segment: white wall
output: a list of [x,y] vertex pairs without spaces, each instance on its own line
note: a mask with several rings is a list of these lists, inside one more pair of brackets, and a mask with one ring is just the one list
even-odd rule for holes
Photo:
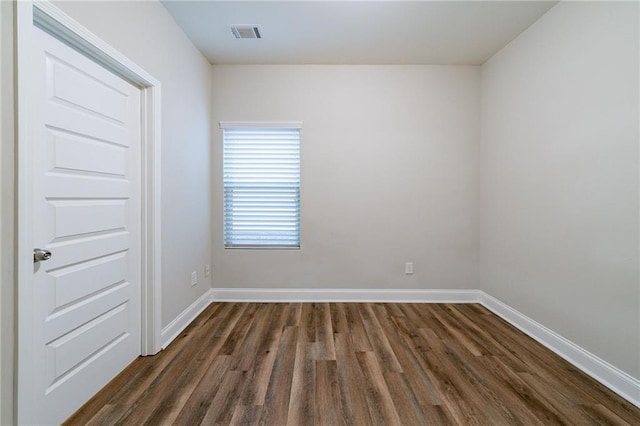
[[[159,80],[162,85],[162,322],[164,327],[210,287],[210,278],[203,278],[204,265],[210,261],[210,151],[211,67],[175,23],[164,7],[158,2],[55,2],[60,8]],[[193,270],[198,272],[199,284],[191,288],[190,277]]]
[[487,292],[633,376],[640,379],[640,317],[638,227],[639,213],[638,158],[639,130],[638,3],[613,3],[561,2],[482,67],[481,136],[481,218],[480,251],[481,289]]
[[[302,121],[301,250],[224,250],[222,238],[222,214],[221,130],[214,130],[213,165],[213,230],[213,287],[264,288],[477,288],[477,160],[479,67],[413,66],[213,66],[213,120],[216,125],[220,121]],[[414,261],[414,276],[404,275],[404,261]]]
[[14,372],[13,366],[14,356],[14,288],[13,284],[14,238],[14,180],[13,176],[14,168],[15,129],[14,124],[14,98],[13,47],[14,35],[13,12],[14,6],[13,2],[0,2],[0,118],[0,186],[0,346],[0,424],[7,425],[13,423],[13,394]]

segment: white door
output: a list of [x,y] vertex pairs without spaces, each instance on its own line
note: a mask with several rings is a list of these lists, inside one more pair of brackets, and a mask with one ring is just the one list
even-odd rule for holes
[[27,402],[34,410],[28,418],[38,424],[59,423],[68,417],[140,354],[140,231],[140,90],[44,32],[34,28],[35,63],[32,107],[29,112],[29,124],[33,173],[33,247],[51,252],[50,260],[34,262],[33,281],[32,335],[30,345],[33,349],[22,362],[33,367],[33,377],[18,379],[31,380],[32,400]]

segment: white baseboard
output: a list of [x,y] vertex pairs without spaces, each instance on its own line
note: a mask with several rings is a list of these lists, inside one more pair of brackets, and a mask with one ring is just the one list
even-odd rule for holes
[[480,290],[480,303],[485,307],[560,356],[579,369],[633,404],[640,407],[640,381],[551,330],[542,325],[497,299],[485,293]]
[[230,288],[213,288],[213,300],[219,302],[359,302],[364,303],[368,302],[407,303],[475,303],[479,301],[480,293],[476,290],[437,290],[405,289],[398,290],[370,289],[365,290],[359,289],[272,289],[244,288],[240,289]]
[[210,289],[195,301],[188,307],[170,323],[162,329],[161,335],[162,349],[165,349],[195,318],[202,313],[207,306],[213,301],[213,289]]

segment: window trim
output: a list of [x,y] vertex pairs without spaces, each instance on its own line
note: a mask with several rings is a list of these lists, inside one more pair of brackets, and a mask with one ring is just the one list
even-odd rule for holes
[[219,124],[220,129],[245,128],[280,128],[297,129],[301,130],[303,123],[298,121],[284,122],[276,122],[270,121],[266,122],[254,121],[250,122],[236,121],[220,121]]

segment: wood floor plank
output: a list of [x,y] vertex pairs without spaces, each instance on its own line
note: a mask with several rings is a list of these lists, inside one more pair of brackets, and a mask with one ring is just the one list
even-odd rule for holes
[[123,424],[141,424],[150,419],[162,418],[166,415],[179,413],[181,407],[174,405],[185,392],[190,392],[197,381],[208,368],[211,361],[216,355],[226,336],[248,307],[243,304],[233,304],[226,317],[221,321],[211,324],[214,332],[203,334],[194,332],[195,337],[171,362],[156,379],[144,391],[119,421]]
[[286,326],[299,326],[302,313],[302,308],[303,304],[299,303],[290,303],[288,309],[287,317]]
[[425,425],[640,425],[640,410],[481,306],[473,304],[283,303],[213,303],[159,355],[137,359],[65,423],[72,425],[229,425]]
[[176,424],[187,424],[192,425],[199,424],[206,415],[209,408],[222,382],[223,377],[230,368],[230,356],[226,355],[218,355],[213,361],[182,408],[175,421]]
[[[245,406],[247,405],[238,405],[235,409],[232,417],[229,424],[231,426],[240,426],[253,425],[258,424],[262,415],[263,406],[253,405]],[[189,424],[188,422],[183,424]]]
[[348,332],[348,327],[345,309],[345,304],[339,303],[331,303],[330,308],[331,322],[333,330],[333,334],[339,333],[343,334]]
[[517,424],[521,421],[531,425],[540,424],[539,420],[528,410],[519,409],[518,401],[509,393],[499,392],[500,388],[492,375],[486,373],[486,369],[477,361],[477,357],[463,351],[467,347],[465,343],[447,340],[443,341],[451,368],[455,369],[456,374],[462,381],[467,383],[469,392],[462,395],[466,398],[474,401],[479,409],[484,407],[484,414],[493,420],[502,418],[504,424]]
[[303,304],[301,317],[303,322],[302,324],[306,339],[305,341],[312,343],[316,342],[317,332],[317,321],[316,314],[315,303]]
[[[495,406],[485,405],[477,391],[461,372],[458,366],[450,359],[451,355],[442,339],[434,330],[421,328],[414,340],[416,347],[422,348],[424,356],[425,366],[437,376],[436,382],[441,386],[440,390],[443,402],[455,417],[458,423],[465,424],[484,425],[494,423],[506,424],[507,422],[498,412]],[[492,423],[492,417],[495,418]]]
[[424,407],[420,402],[407,382],[406,377],[404,373],[384,372],[384,379],[388,387],[393,403],[400,418],[401,424],[406,425],[420,425],[429,424]]
[[232,366],[233,370],[249,371],[256,362],[256,355],[260,356],[264,356],[264,349],[259,347],[265,343],[265,337],[269,332],[269,325],[276,308],[276,304],[259,304],[256,314],[257,318],[248,332],[242,341],[242,349],[233,357]]
[[266,324],[261,336],[258,338],[259,342],[254,355],[254,363],[248,370],[247,381],[241,395],[241,404],[246,405],[263,405],[272,372],[278,353],[277,349],[283,332],[282,328],[287,319],[287,305],[280,304],[276,304]]
[[271,425],[282,423],[288,416],[290,397],[294,370],[294,366],[298,336],[298,327],[286,327],[279,342],[279,346],[276,351],[278,355],[272,369],[272,373],[266,390],[266,394],[262,404],[264,407],[260,420],[260,424],[267,425]]
[[[287,425],[294,426],[314,423],[315,385],[315,363],[311,357],[311,353],[312,343],[308,342],[309,335],[306,321],[301,321],[297,334],[290,395],[289,396],[289,407],[286,420]],[[303,316],[312,314],[311,304],[305,304],[302,313]],[[315,339],[315,332],[312,337]]]
[[359,352],[365,352],[373,350],[372,346],[363,324],[359,311],[359,304],[349,303],[345,305],[345,313],[348,329],[348,333],[351,339],[354,349]]
[[168,423],[173,423],[189,399],[204,373],[211,364],[212,359],[218,358],[212,355],[218,353],[214,348],[222,346],[222,339],[216,336],[210,343],[212,348],[211,357],[200,358],[200,361],[192,362],[189,367],[184,369],[182,374],[172,386],[167,387],[161,403],[156,406],[144,422],[153,425],[163,422]]
[[501,390],[500,397],[506,401],[508,407],[518,407],[518,417],[526,420],[531,424],[561,424],[566,422],[562,411],[558,411],[528,385],[517,373],[513,371],[501,361],[499,357],[495,356],[487,356],[481,358],[479,361],[486,372],[487,376],[491,376],[492,388]]
[[365,329],[376,355],[380,360],[383,371],[404,372],[388,339],[386,334],[382,332],[380,323],[373,310],[372,304],[368,303],[360,304],[360,312]]
[[395,303],[384,303],[383,305],[391,317],[404,317],[405,315],[401,308],[400,309],[401,304]]
[[141,358],[137,359],[131,364],[102,390],[88,401],[85,405],[68,419],[66,423],[82,425],[91,423],[98,424],[103,423],[102,417],[107,415],[110,419],[115,416],[110,413],[105,415],[103,409],[106,407],[126,407],[118,412],[117,418],[120,418],[129,409],[129,405],[121,403],[116,405],[113,401],[126,395],[122,388],[129,387],[129,389],[137,389],[132,383],[139,383],[147,377],[151,376],[149,373],[154,362],[150,357]]
[[525,372],[531,371],[530,365],[536,365],[535,374],[540,377],[547,383],[567,395],[575,405],[582,404],[594,404],[602,401],[599,397],[607,394],[602,392],[592,393],[590,389],[602,386],[576,369],[558,356],[540,345],[532,345],[531,340],[521,332],[511,327],[503,320],[496,316],[479,317],[478,322],[484,327],[491,330],[492,334],[500,341],[499,346],[509,349],[502,354],[510,353],[511,357],[517,357],[522,363],[526,365]]
[[345,423],[351,425],[369,425],[373,424],[369,411],[366,396],[363,391],[365,384],[363,374],[359,366],[354,345],[349,334],[341,333],[335,334],[335,343],[337,359],[341,360],[337,364],[338,383],[340,388],[341,404],[344,411],[345,419]]
[[220,355],[227,355],[238,354],[242,349],[240,344],[244,340],[252,325],[256,317],[256,312],[258,308],[258,304],[250,304],[238,322],[230,332],[220,350]]
[[320,425],[335,426],[345,424],[343,411],[341,394],[338,379],[336,360],[316,360],[316,366],[315,370],[316,374],[315,385],[316,385],[315,396],[315,415],[316,423]]
[[66,421],[72,424],[86,424],[93,418],[97,411],[107,404],[122,407],[130,407],[160,374],[173,359],[184,351],[188,343],[198,334],[191,332],[205,324],[208,318],[220,309],[231,308],[230,304],[224,304],[212,303],[174,340],[176,344],[172,345],[160,354],[153,357],[141,357],[137,359],[115,378],[100,392],[91,399],[83,406],[84,410],[79,410]]
[[[432,410],[432,406],[440,404],[441,400],[431,380],[421,367],[413,352],[405,350],[395,350],[396,356],[405,374],[403,376],[407,381],[412,391],[420,396],[419,402],[423,411],[427,412]],[[376,305],[376,314],[379,319],[379,323],[393,348],[402,348],[405,344],[403,338],[403,334],[406,336],[409,332],[407,329],[404,316],[396,316],[392,317],[385,314],[389,312],[388,306]]]
[[544,419],[546,423],[559,424],[577,423],[590,424],[588,417],[584,412],[578,409],[579,405],[575,405],[563,394],[539,379],[536,375],[528,373],[517,373],[525,385],[524,389],[527,395],[528,407],[538,409],[538,413],[539,417]]
[[630,424],[627,422],[611,410],[608,408],[600,404],[584,406],[579,407],[592,419],[594,424],[601,425],[605,424],[610,425],[615,425],[624,426]]
[[384,379],[383,371],[374,352],[358,352],[356,356],[365,377],[365,386],[364,390],[368,403],[369,410],[374,424],[385,425],[398,425],[402,424],[389,390]]
[[200,424],[205,425],[227,425],[230,423],[238,403],[243,386],[246,380],[247,372],[242,370],[228,370],[224,376],[217,391],[212,400],[207,412],[202,420]]
[[483,344],[477,342],[473,335],[466,326],[468,324],[461,324],[460,320],[455,317],[454,309],[447,305],[440,306],[436,305],[432,305],[432,314],[446,329],[452,341],[455,341],[459,343],[471,354],[477,357],[489,354],[489,351],[485,348]]
[[85,423],[88,426],[108,426],[116,423],[124,414],[129,408],[128,406],[124,405],[107,404],[102,407],[95,415],[91,420]]
[[335,360],[336,358],[333,336],[333,329],[329,305],[328,303],[315,304],[316,332],[316,336],[314,348],[315,356],[313,357],[317,360]]
[[528,366],[518,355],[517,348],[511,348],[512,340],[509,338],[510,334],[504,335],[499,333],[499,330],[495,330],[491,327],[486,327],[482,320],[486,313],[473,305],[468,306],[466,305],[457,305],[457,310],[477,326],[472,330],[482,339],[490,354],[500,357],[503,362],[508,365],[510,369],[516,372],[525,372],[529,370]]

